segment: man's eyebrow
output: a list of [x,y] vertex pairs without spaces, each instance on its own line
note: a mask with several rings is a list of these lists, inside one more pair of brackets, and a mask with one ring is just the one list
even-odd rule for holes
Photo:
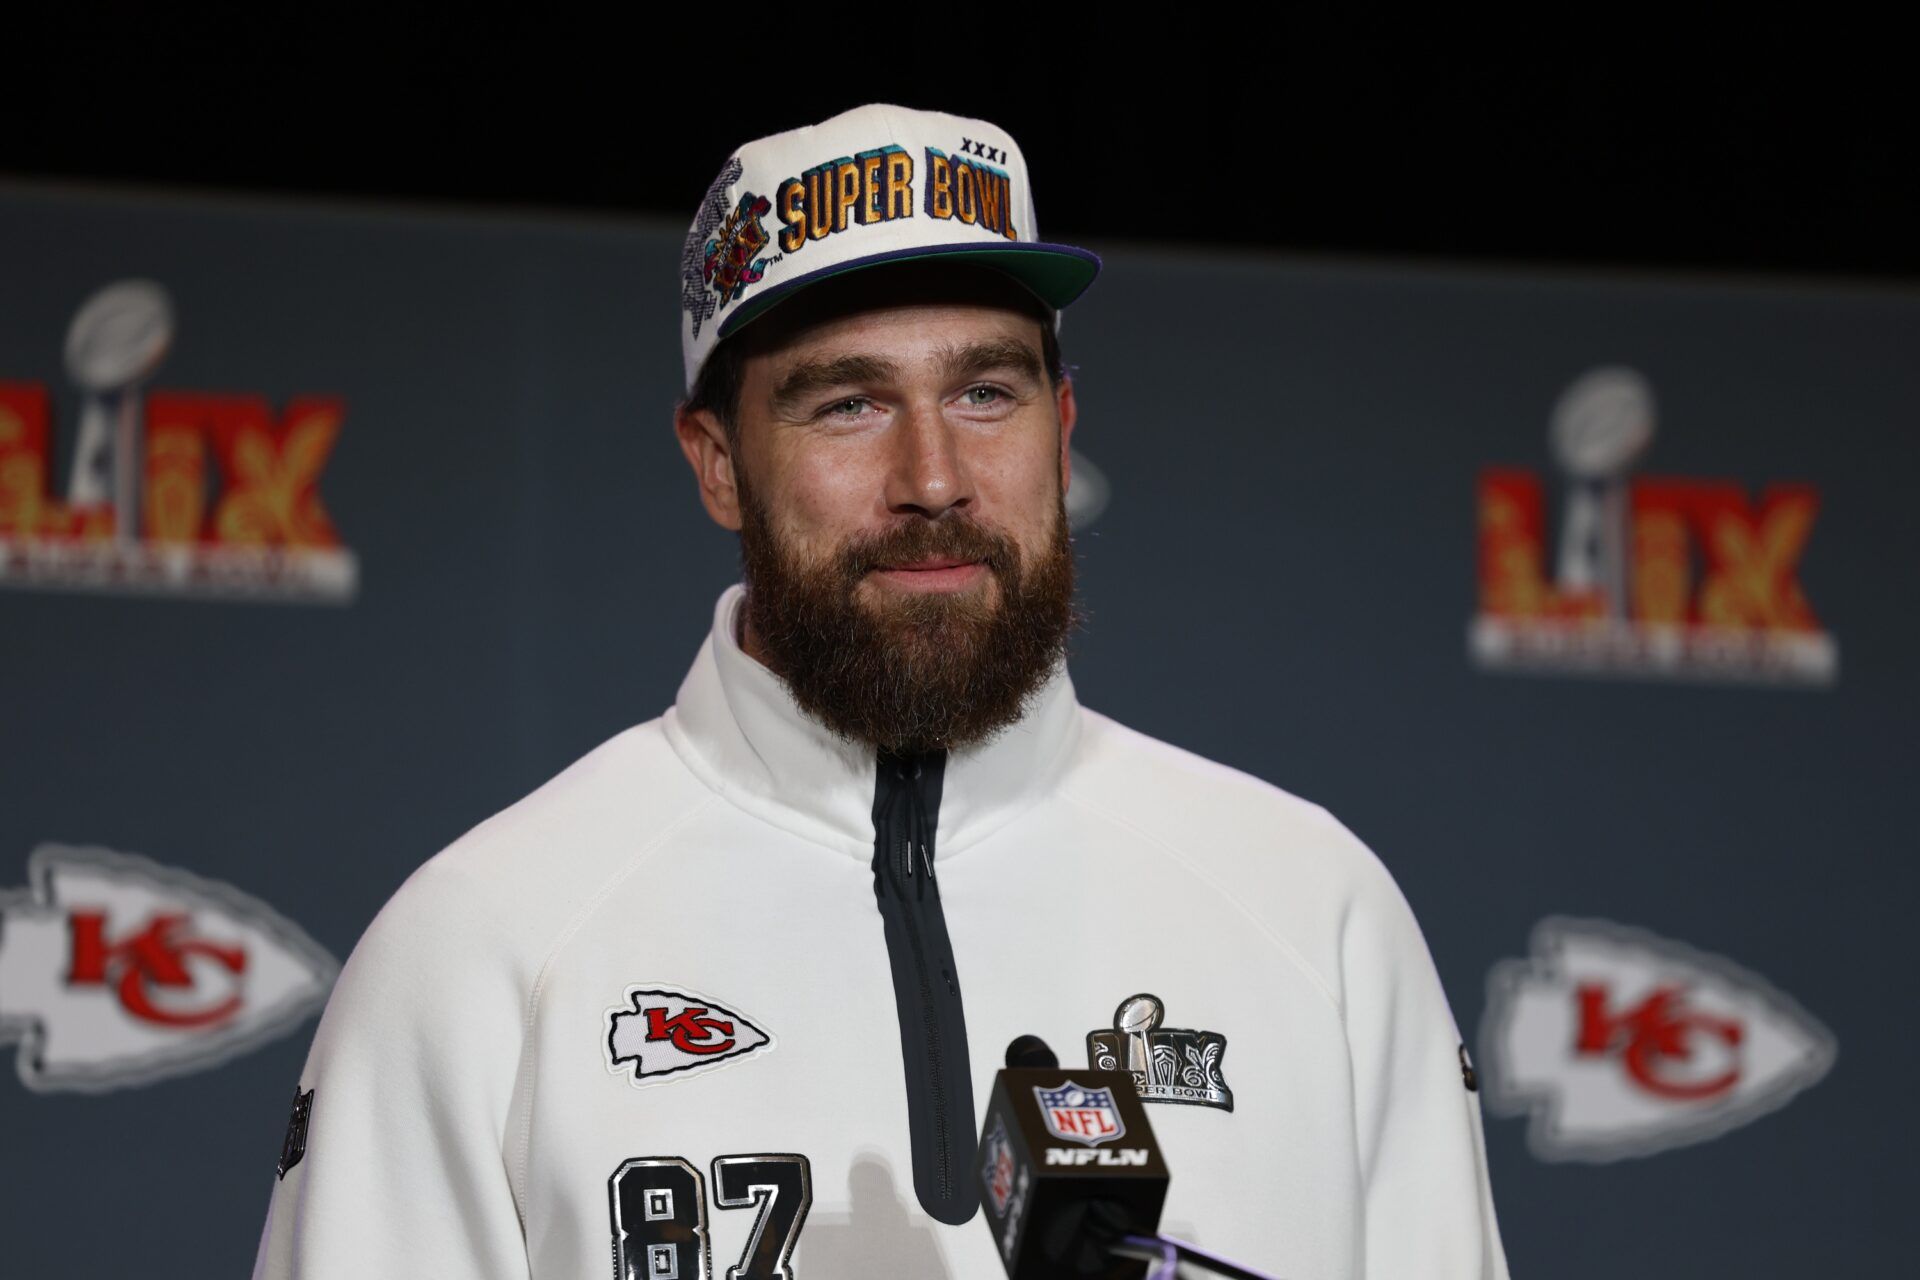
[[[812,395],[836,387],[894,380],[900,375],[898,365],[883,357],[864,354],[850,354],[800,363],[782,375],[771,394],[771,403],[776,412],[792,412]],[[1031,345],[1014,339],[993,339],[941,348],[934,357],[944,379],[955,380],[997,370],[1009,371],[1038,381],[1045,373],[1042,358]]]
[[890,380],[898,374],[894,363],[878,356],[852,354],[823,360],[803,362],[785,373],[774,388],[771,399],[775,410],[789,409],[810,395],[826,389],[845,385]]
[[1010,371],[1038,381],[1044,373],[1041,355],[1029,344],[1013,339],[995,339],[947,348],[941,351],[938,358],[943,372],[948,379],[958,379],[997,370]]

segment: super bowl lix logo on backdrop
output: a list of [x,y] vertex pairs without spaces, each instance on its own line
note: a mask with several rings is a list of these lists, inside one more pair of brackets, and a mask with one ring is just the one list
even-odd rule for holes
[[289,1031],[322,1006],[339,966],[300,929],[266,905],[232,887],[130,854],[50,844],[37,847],[29,857],[27,889],[0,892],[0,1044],[18,1040],[17,1071],[29,1089],[102,1091],[211,1067]]
[[1608,1161],[1705,1141],[1777,1109],[1824,1077],[1838,1053],[1832,1035],[1792,1000],[1758,976],[1726,960],[1640,930],[1600,920],[1549,918],[1535,928],[1529,958],[1501,962],[1491,973],[1479,1051],[1489,1109],[1530,1118],[1528,1145],[1542,1160]]
[[343,602],[355,595],[358,568],[320,501],[318,480],[342,426],[343,404],[331,397],[295,398],[277,413],[261,395],[146,390],[170,349],[175,328],[173,307],[164,289],[151,281],[123,281],[93,294],[74,317],[65,342],[66,373],[77,409],[77,425],[64,497],[54,497],[56,399],[41,382],[0,381],[0,586]]
[[1531,470],[1492,468],[1479,481],[1479,611],[1469,628],[1469,655],[1482,668],[1826,685],[1838,676],[1838,644],[1816,619],[1797,574],[1819,505],[1815,490],[1804,484],[1770,484],[1756,499],[1740,484],[1726,481],[1629,476],[1653,438],[1655,410],[1651,388],[1638,373],[1620,367],[1587,372],[1567,389],[1553,411],[1549,440],[1566,480],[1552,576],[1547,573],[1547,527],[1541,482]]

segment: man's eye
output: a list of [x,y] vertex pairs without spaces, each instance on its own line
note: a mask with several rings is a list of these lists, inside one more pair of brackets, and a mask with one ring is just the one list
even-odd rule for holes
[[995,387],[983,385],[970,388],[963,394],[964,401],[971,406],[982,407],[992,404],[1004,397],[1005,393]]
[[851,397],[846,399],[827,405],[823,412],[831,416],[857,416],[868,403],[863,397]]

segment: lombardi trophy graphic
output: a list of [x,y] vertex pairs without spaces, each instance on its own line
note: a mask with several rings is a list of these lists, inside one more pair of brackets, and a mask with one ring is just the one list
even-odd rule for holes
[[1656,409],[1650,384],[1639,373],[1621,366],[1594,369],[1575,380],[1559,398],[1551,416],[1550,440],[1555,457],[1570,479],[1557,563],[1558,586],[1569,593],[1598,593],[1608,620],[1627,617],[1628,496],[1627,473],[1652,440]]
[[124,546],[140,539],[143,441],[142,406],[138,388],[157,370],[169,350],[174,328],[173,308],[164,289],[153,281],[129,280],[106,286],[86,301],[73,318],[65,343],[65,363],[70,378],[82,393],[78,437],[66,499],[74,509],[112,505],[116,541]]
[[1126,1068],[1134,1073],[1143,1086],[1149,1086],[1160,1083],[1152,1054],[1150,1036],[1163,1019],[1163,1007],[1158,999],[1150,995],[1142,995],[1130,999],[1122,1005],[1116,1019],[1116,1028],[1126,1039]]

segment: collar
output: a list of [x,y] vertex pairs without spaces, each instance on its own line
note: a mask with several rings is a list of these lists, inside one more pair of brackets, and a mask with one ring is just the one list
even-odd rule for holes
[[[745,588],[735,583],[720,596],[710,631],[662,724],[671,743],[691,770],[723,797],[753,815],[811,841],[866,859],[872,856],[877,752],[842,740],[799,708],[782,680],[739,647],[735,625]],[[1074,690],[1062,661],[1036,695],[1022,719],[985,744],[949,753],[937,823],[939,857],[943,860],[963,852],[1054,789],[1078,742],[1082,722]]]

